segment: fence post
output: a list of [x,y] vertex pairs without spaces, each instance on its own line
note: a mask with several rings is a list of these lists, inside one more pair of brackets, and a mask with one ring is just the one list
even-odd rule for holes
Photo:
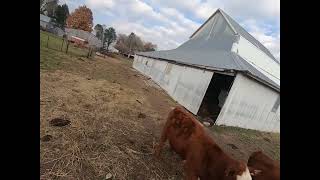
[[67,41],[66,54],[68,53],[69,42]]
[[87,58],[89,58],[90,57],[91,47],[89,47],[89,52],[88,50]]
[[49,40],[49,36],[48,34],[47,43],[47,47],[48,49]]
[[60,51],[62,51],[64,42],[64,39],[63,39]]

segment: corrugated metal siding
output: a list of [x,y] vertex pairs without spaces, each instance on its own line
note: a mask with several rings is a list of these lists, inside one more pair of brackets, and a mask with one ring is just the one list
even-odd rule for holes
[[208,71],[197,69],[185,66],[175,86],[176,86],[175,93],[174,91],[173,97],[182,105],[190,111],[195,114],[197,114],[203,98],[210,82],[212,77],[213,73]]
[[217,125],[222,125],[233,126],[270,132],[280,132],[280,105],[276,112],[271,112],[272,108],[278,97],[279,93],[267,87],[255,82],[255,81],[241,74],[237,74],[232,87],[224,105],[216,122]]
[[[207,68],[207,69],[225,71],[237,71],[246,72],[268,86],[274,88],[278,91],[280,91],[280,64],[265,47],[248,33],[243,28],[224,12],[219,9],[190,37],[190,39],[175,49],[158,51],[142,52],[137,52],[138,55],[170,61],[175,61],[183,64]],[[266,70],[274,74],[278,78],[274,78],[264,72]]]
[[140,56],[136,55],[134,60],[133,67],[145,75],[152,78],[153,82],[154,81],[161,87],[175,100],[180,104],[193,113],[197,114],[203,98],[205,94],[212,77],[213,73],[209,71],[173,64],[168,62]]

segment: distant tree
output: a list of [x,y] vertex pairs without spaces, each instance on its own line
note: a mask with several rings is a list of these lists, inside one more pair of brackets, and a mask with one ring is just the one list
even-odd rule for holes
[[132,31],[128,37],[127,42],[128,43],[126,43],[129,48],[129,53],[131,53],[132,52],[133,44],[135,44],[134,40],[135,42],[135,35]]
[[128,38],[126,42],[126,43],[129,48],[129,52],[127,53],[132,54],[133,54],[137,51],[143,51],[144,49],[143,43],[140,37],[136,35],[132,32],[128,37]]
[[96,32],[96,37],[102,41],[103,39],[103,26],[101,24],[97,24],[94,28]]
[[115,45],[114,47],[122,53],[127,53],[129,50],[128,46],[126,45],[127,37],[128,39],[127,35],[123,34],[119,34]]
[[70,28],[79,29],[90,32],[92,31],[93,23],[93,17],[91,9],[87,8],[85,5],[79,7],[73,12],[68,17],[66,21],[67,27]]
[[111,28],[106,29],[104,33],[104,45],[106,42],[107,46],[106,50],[108,51],[109,49],[110,44],[114,42],[116,39],[116,33],[114,28],[113,27],[109,27]]
[[40,2],[41,6],[40,4],[40,12],[44,13],[45,14],[50,17],[54,18],[56,7],[57,9],[58,3],[60,1],[56,0],[43,0],[41,4],[41,0]]
[[[115,45],[115,48],[119,50],[120,52],[129,54],[133,54],[138,51],[144,51],[145,49],[144,44],[140,37],[134,34],[135,33],[130,33],[129,37],[123,34],[120,34]],[[154,44],[153,47],[155,46]]]
[[64,27],[66,23],[66,20],[69,15],[69,10],[67,5],[65,4],[61,5],[58,5],[55,12],[55,17],[56,23],[60,25],[62,27]]
[[41,9],[41,8],[44,2],[44,0],[40,0],[40,11]]
[[40,0],[40,14],[44,14],[43,6],[44,2],[44,0]]
[[155,44],[150,43],[152,42],[148,42],[144,44],[144,51],[155,51],[157,47],[157,45]]

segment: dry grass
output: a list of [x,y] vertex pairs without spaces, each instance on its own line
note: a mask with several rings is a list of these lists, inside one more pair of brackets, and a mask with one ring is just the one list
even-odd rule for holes
[[[152,109],[146,95],[146,89],[151,96],[155,92],[163,96],[163,92],[157,92],[156,88],[146,85],[148,81],[129,68],[126,62],[121,62],[114,59],[107,59],[98,58],[94,61],[86,59],[80,61],[76,58],[65,56],[52,69],[49,65],[41,69],[41,94],[40,98],[41,108],[40,114],[41,118],[40,131],[41,137],[51,135],[52,139],[48,141],[41,141],[41,179],[102,179],[110,172],[115,179],[167,179],[181,177],[182,170],[178,166],[178,157],[174,155],[177,161],[170,159],[163,161],[155,160],[152,155],[153,146],[158,139],[160,131],[159,125],[163,117],[156,111]],[[71,121],[70,125],[63,127],[55,127],[50,125],[49,121],[55,118],[65,118]],[[135,79],[134,83],[128,83],[128,76]],[[47,49],[51,54],[58,53]],[[113,67],[118,64],[124,68]],[[141,81],[136,83],[137,79]]]
[[247,161],[251,153],[258,150],[261,150],[270,157],[276,160],[280,161],[280,133],[270,133],[244,129],[240,128],[223,126],[213,126],[210,132],[213,137],[218,144],[227,152],[232,155],[237,159]]
[[[41,73],[41,132],[41,136],[50,135],[54,138],[48,142],[41,142],[41,179],[49,179],[55,177],[70,179],[92,179],[103,178],[107,173],[111,173],[117,179],[148,179],[152,178],[161,179],[166,179],[170,177],[170,170],[165,167],[159,167],[155,165],[158,162],[153,160],[152,153],[153,146],[156,142],[157,138],[154,134],[153,130],[159,125],[156,120],[161,118],[157,112],[150,111],[139,104],[136,100],[137,98],[143,104],[148,104],[143,95],[126,88],[120,90],[121,86],[115,83],[111,83],[105,80],[91,80],[58,70],[53,73]],[[52,127],[49,123],[50,120],[58,117],[71,119],[71,126],[61,127]],[[140,113],[146,114],[146,117],[139,118]]]
[[[182,179],[182,169],[179,157],[169,149],[167,144],[164,149],[161,160],[156,160],[152,155],[153,147],[158,140],[166,117],[171,107],[176,106],[175,102],[147,78],[139,74],[131,68],[131,63],[125,59],[97,58],[90,60],[85,58],[81,59],[52,50],[43,48],[40,55],[42,63],[40,81],[40,135],[45,138],[40,141],[41,166],[40,171],[41,179],[104,179],[107,174],[111,173],[114,179]],[[62,127],[51,126],[49,122],[55,118],[64,118],[71,121],[70,125]],[[217,130],[218,137],[229,142],[227,137],[238,146],[234,135]],[[238,155],[244,151],[249,154],[245,146]],[[227,147],[223,142],[217,139],[221,145]],[[271,149],[275,147],[271,145],[267,147]],[[50,140],[47,135],[53,136]]]

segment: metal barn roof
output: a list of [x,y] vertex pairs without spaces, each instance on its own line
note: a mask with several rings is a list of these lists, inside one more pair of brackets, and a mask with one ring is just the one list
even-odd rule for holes
[[[220,9],[218,9],[202,26],[191,35],[190,39],[175,49],[169,50],[145,52],[138,52],[137,55],[140,55],[170,61],[174,61],[178,63],[195,66],[202,68],[220,71],[238,71],[243,72],[261,82],[280,92],[280,85],[279,85],[270,79],[241,57],[237,54],[231,51],[232,45],[239,34],[251,42],[255,41],[253,44],[263,51],[274,60],[278,62],[267,49],[247,32],[229,16]],[[220,14],[216,12],[222,12]]]
[[40,14],[40,21],[43,21],[49,23],[51,19],[51,18],[42,14]]
[[277,63],[280,64],[279,62],[265,46],[263,45],[251,35],[242,27],[234,20],[227,14],[222,10],[220,8],[220,11],[225,17],[233,27],[237,33],[238,33],[253,44],[254,45],[261,50]]
[[101,40],[100,40],[93,34],[89,32],[82,30],[79,29],[65,28],[65,31],[70,37],[73,36],[83,39],[87,41],[88,41],[89,45],[93,45],[97,47],[102,47],[102,43]]

